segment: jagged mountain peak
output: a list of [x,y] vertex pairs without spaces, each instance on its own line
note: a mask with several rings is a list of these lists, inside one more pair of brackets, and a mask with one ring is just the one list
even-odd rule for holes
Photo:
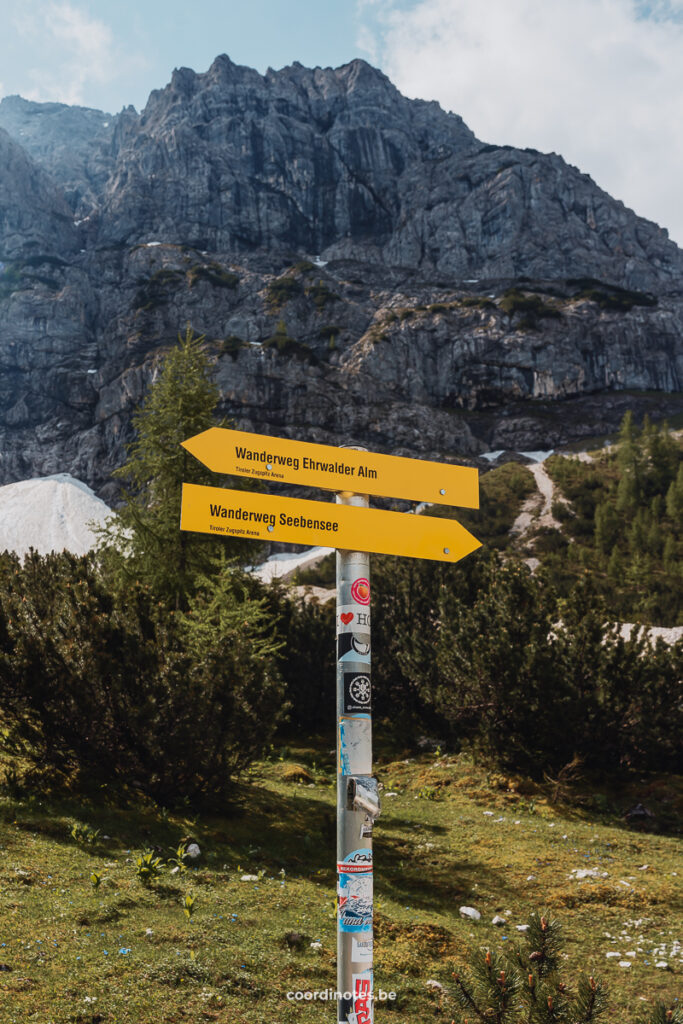
[[433,103],[405,98],[381,71],[358,59],[336,69],[293,65],[261,74],[220,55],[205,73],[178,67],[165,87],[153,92],[141,115],[129,107],[113,117],[100,111],[14,99],[0,103],[0,174],[0,482],[67,469],[115,500],[116,487],[108,478],[131,438],[131,414],[153,376],[157,359],[187,322],[204,335],[216,362],[223,413],[243,428],[335,443],[349,436],[365,436],[370,447],[441,458],[495,448],[554,446],[589,430],[608,431],[633,399],[615,393],[629,389],[658,391],[648,410],[677,412],[683,379],[683,254],[661,228],[638,217],[557,155],[480,141],[458,116]]

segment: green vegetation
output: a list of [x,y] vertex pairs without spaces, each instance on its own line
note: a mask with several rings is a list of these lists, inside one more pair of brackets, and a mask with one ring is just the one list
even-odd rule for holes
[[201,282],[205,282],[215,287],[233,290],[238,286],[240,279],[238,275],[221,267],[217,262],[192,265],[187,271],[168,267],[161,268],[147,278],[139,278],[138,289],[133,300],[133,307],[140,312],[150,312],[166,304],[172,290],[185,286],[191,289]]
[[301,361],[315,364],[319,361],[312,349],[307,345],[289,336],[285,322],[282,318],[278,323],[273,335],[263,340],[262,345],[266,348],[272,348],[279,354],[295,358]]
[[[244,559],[255,556],[254,545],[246,541],[218,539],[179,531],[182,482],[213,485],[221,481],[181,447],[181,442],[215,425],[213,415],[220,395],[212,378],[213,368],[204,350],[204,336],[197,337],[188,325],[184,338],[179,335],[178,345],[166,355],[158,378],[148,397],[132,419],[137,438],[128,446],[128,462],[113,474],[124,484],[122,505],[100,536],[101,554],[109,575],[124,587],[138,581],[151,587],[154,594],[180,608],[184,607],[198,575],[210,573],[213,563],[227,551],[232,557]],[[244,482],[237,480],[231,486],[242,487]]]
[[537,329],[539,319],[547,318],[561,318],[561,310],[545,302],[539,295],[526,293],[514,287],[506,290],[498,305],[512,319],[514,315],[520,313],[524,315],[517,325],[520,329]]
[[536,487],[533,475],[527,467],[511,461],[480,476],[480,507],[478,511],[462,510],[444,506],[434,506],[426,513],[444,518],[455,518],[478,538],[486,548],[507,549],[510,544],[510,530],[521,508],[523,501],[535,492]]
[[166,304],[171,289],[179,287],[185,276],[182,271],[168,268],[162,268],[146,279],[139,279],[137,292],[133,300],[133,308],[140,312],[150,312]]
[[495,309],[496,307],[495,303],[487,297],[479,296],[464,296],[459,300],[459,304],[463,307],[467,308],[469,307],[487,310]]
[[[0,1017],[4,1024],[23,1024],[29,1020],[110,1024],[176,1024],[202,1019],[260,1024],[267,1019],[288,1024],[301,1020],[302,1008],[286,998],[289,991],[335,988],[334,757],[329,755],[331,726],[320,743],[273,749],[269,758],[256,763],[235,791],[227,814],[201,816],[192,805],[180,813],[109,787],[91,803],[53,796],[47,787],[34,795],[26,787],[0,793],[0,964]],[[466,985],[474,958],[524,955],[530,939],[516,928],[545,913],[563,927],[560,974],[573,998],[581,975],[598,979],[607,991],[606,1022],[659,1024],[679,1022],[680,964],[671,948],[682,923],[676,894],[680,864],[676,838],[628,829],[621,815],[641,799],[652,809],[681,802],[681,789],[662,777],[632,782],[616,794],[595,792],[579,782],[571,788],[576,802],[552,804],[549,786],[485,771],[466,755],[391,753],[378,726],[376,762],[384,793],[382,816],[375,829],[375,989],[397,992],[396,1002],[377,1007],[390,1021],[474,1020],[459,1004],[457,975]],[[100,831],[95,845],[76,845],[69,833],[76,822]],[[197,843],[201,856],[175,874],[178,847]],[[147,884],[138,875],[137,861],[150,852],[160,874]],[[329,1022],[332,1006],[307,1003],[304,1016],[314,1024]],[[459,906],[474,906],[483,915],[477,923],[459,917]],[[605,954],[616,950],[633,965],[627,971]],[[599,814],[586,804],[600,795],[606,806]],[[656,968],[663,947],[672,971]],[[595,877],[576,878],[577,869],[594,871]],[[494,914],[505,919],[502,928],[491,924]]]
[[6,263],[3,270],[0,274],[0,301],[4,300],[14,293],[22,288],[24,279],[20,268],[17,264],[13,263]]
[[569,279],[567,283],[577,289],[573,294],[573,299],[585,299],[599,305],[602,309],[620,312],[628,312],[635,306],[655,307],[658,303],[657,298],[650,294],[626,289],[613,285],[609,285],[591,278]]
[[240,278],[237,274],[224,270],[218,263],[208,263],[210,264],[194,265],[187,273],[187,281],[190,288],[192,288],[199,282],[205,281],[213,287],[225,288],[233,291],[239,283]]
[[330,304],[339,300],[339,296],[334,292],[320,279],[317,283],[306,288],[306,295],[312,299],[317,309],[321,312]]
[[230,355],[233,361],[237,358],[240,351],[244,348],[248,347],[248,342],[236,335],[232,334],[220,342],[220,350],[221,354],[226,354]]
[[[335,932],[334,783],[334,604],[293,598],[282,585],[263,586],[237,566],[255,547],[178,531],[180,481],[219,484],[179,443],[213,424],[218,395],[204,341],[187,326],[135,418],[136,439],[118,476],[126,485],[123,505],[94,556],[0,556],[0,1010],[1,1024],[177,1024],[192,1020],[293,1023],[302,1013],[286,992],[334,987]],[[385,792],[376,834],[375,917],[376,986],[398,994],[386,1010],[402,1020],[496,1021],[500,1024],[587,1024],[600,1018],[625,1024],[682,1024],[675,975],[683,962],[674,940],[681,923],[674,830],[683,799],[678,760],[683,721],[679,691],[683,646],[622,638],[616,622],[627,612],[648,621],[680,621],[683,498],[683,445],[667,431],[625,418],[616,448],[595,454],[592,462],[556,457],[546,465],[560,492],[552,508],[561,529],[546,524],[519,539],[509,529],[537,487],[531,470],[511,462],[482,476],[480,512],[433,507],[428,514],[453,515],[484,542],[484,549],[457,565],[373,556],[373,692],[377,773]],[[266,346],[309,360],[281,319]],[[334,558],[294,582],[332,582]],[[313,1001],[305,1009],[310,1022],[328,1020],[333,1007]],[[542,563],[535,574],[518,559],[532,552]],[[243,340],[226,338],[224,351],[238,352]],[[471,905],[482,914],[475,922],[460,915]]]
[[158,598],[164,591],[130,581],[123,589],[100,571],[95,559],[61,555],[27,557],[24,566],[8,555],[2,555],[0,605],[0,713],[6,729],[6,741],[22,752],[34,775],[63,781],[83,791],[102,784],[130,787],[168,805],[191,799],[197,803],[221,794],[270,739],[286,708],[276,655],[280,642],[263,600],[249,595],[250,583],[226,567],[209,578],[196,578],[186,614],[177,614]]
[[543,554],[543,563],[564,591],[588,571],[598,591],[603,594],[613,615],[621,620],[668,625],[683,624],[683,576],[680,569],[683,556],[683,444],[669,433],[665,426],[655,426],[646,420],[639,430],[629,413],[622,424],[617,447],[595,454],[591,463],[556,455],[546,462],[547,471],[569,504],[556,504],[553,509],[562,524],[562,531],[570,543],[562,552]]
[[267,301],[272,310],[277,310],[290,301],[303,293],[303,287],[301,282],[296,276],[286,275],[270,282],[267,287],[266,292]]
[[386,557],[374,560],[373,648],[383,653],[373,669],[373,701],[378,714],[390,717],[397,735],[413,734],[418,728],[444,741],[450,750],[468,744],[508,770],[519,770],[532,777],[561,771],[576,758],[591,771],[678,769],[678,737],[683,729],[683,713],[678,692],[683,641],[670,648],[661,641],[652,646],[636,633],[625,641],[589,581],[581,580],[566,599],[560,598],[546,576],[532,575],[527,566],[478,552],[462,567]]

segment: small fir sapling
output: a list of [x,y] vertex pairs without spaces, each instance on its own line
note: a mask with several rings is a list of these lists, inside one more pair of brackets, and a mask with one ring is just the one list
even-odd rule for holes
[[547,911],[530,915],[522,946],[511,956],[481,950],[471,951],[467,976],[454,975],[456,999],[463,1011],[462,1024],[473,1024],[478,1021],[494,1024],[593,1024],[607,1010],[607,994],[603,983],[591,976],[564,981],[560,976],[559,971],[563,940],[561,926]]

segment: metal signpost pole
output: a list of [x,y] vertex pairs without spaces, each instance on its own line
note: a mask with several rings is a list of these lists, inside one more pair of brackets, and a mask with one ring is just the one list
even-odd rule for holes
[[[372,826],[379,813],[378,785],[372,774],[371,695],[370,657],[371,637],[370,602],[370,558],[367,552],[337,550],[337,673],[336,677],[337,745],[337,863],[338,881],[337,990],[339,994],[337,1020],[346,1024],[369,1024],[373,1019],[373,933],[372,929],[373,891]],[[368,509],[369,497],[345,492],[336,496],[338,502]]]
[[479,508],[477,469],[378,454],[357,446],[335,447],[212,427],[182,443],[183,447],[214,472],[337,491],[336,505],[218,487],[183,484],[180,529],[186,531],[297,544],[331,545],[337,549],[337,663],[336,686],[337,740],[337,835],[338,913],[337,958],[338,1024],[373,1024],[373,876],[372,827],[380,812],[377,780],[372,777],[370,566],[369,551],[457,563],[481,543],[452,518],[421,517],[381,510],[369,511],[369,494],[472,508]]

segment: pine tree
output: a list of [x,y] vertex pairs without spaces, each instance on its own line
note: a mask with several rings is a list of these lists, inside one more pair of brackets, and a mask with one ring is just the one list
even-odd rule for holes
[[254,545],[244,541],[217,540],[206,536],[181,532],[179,528],[182,482],[216,485],[219,480],[181,447],[181,442],[213,425],[213,416],[220,395],[212,376],[212,368],[203,348],[204,336],[196,337],[189,324],[184,336],[178,335],[178,345],[165,357],[145,402],[132,418],[137,437],[128,447],[128,461],[113,475],[124,482],[123,504],[100,537],[103,561],[123,583],[135,579],[149,584],[157,595],[176,607],[184,607],[198,574],[209,572],[213,560],[225,549],[235,559],[254,557]]
[[629,409],[623,418],[618,437],[619,443],[617,455],[617,461],[620,472],[620,478],[617,491],[617,510],[622,511],[633,511],[637,506],[639,501],[641,486],[642,458],[638,442],[638,432],[633,422],[632,414]]
[[667,515],[675,522],[673,523],[680,525],[683,518],[683,462],[680,463],[676,479],[672,481],[667,491],[666,502]]
[[478,1021],[494,1024],[573,1024],[594,1024],[607,1010],[607,995],[604,985],[593,977],[580,975],[576,982],[576,991],[558,975],[563,944],[562,929],[557,921],[545,910],[529,917],[522,947],[516,950],[513,957],[506,957],[490,950],[470,952],[469,969],[465,977],[456,973],[454,995],[463,1012],[461,1020],[469,1022]]

